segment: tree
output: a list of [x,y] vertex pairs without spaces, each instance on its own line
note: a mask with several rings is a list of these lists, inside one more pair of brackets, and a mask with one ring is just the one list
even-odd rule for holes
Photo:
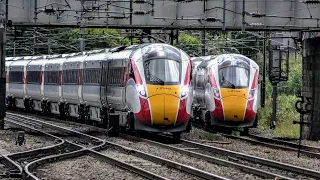
[[182,49],[188,54],[191,56],[193,56],[197,55],[200,50],[200,48],[201,42],[199,38],[189,33],[183,31],[179,33],[179,37],[178,42],[179,43],[175,42],[174,45]]
[[[127,38],[122,37],[118,31],[114,29],[101,29],[87,28],[85,29],[84,30],[84,36],[83,34],[85,41],[85,49],[92,49],[109,48],[119,46],[123,46],[130,45],[130,40]],[[79,43],[79,38],[81,37],[80,33],[80,29],[74,29],[68,33],[68,41],[72,43],[77,44]]]

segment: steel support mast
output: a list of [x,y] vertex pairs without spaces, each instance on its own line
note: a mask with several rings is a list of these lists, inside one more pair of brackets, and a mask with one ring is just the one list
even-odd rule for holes
[[0,128],[3,129],[4,127],[4,120],[6,108],[5,107],[6,83],[5,62],[5,57],[6,57],[5,53],[6,39],[6,27],[7,17],[6,13],[7,5],[7,0],[0,0],[0,59],[1,57],[0,65],[0,69],[1,73],[0,78]]

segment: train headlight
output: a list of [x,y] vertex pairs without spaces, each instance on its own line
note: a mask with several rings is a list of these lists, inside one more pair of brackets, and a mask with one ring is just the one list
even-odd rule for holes
[[187,96],[189,92],[189,86],[183,86],[181,90],[181,98],[183,98]]
[[142,85],[137,85],[137,89],[139,94],[140,95],[144,97],[147,97],[147,95],[145,87]]
[[250,100],[254,98],[256,89],[251,90],[249,92],[248,99]]
[[213,89],[213,97],[217,99],[220,99],[221,98],[220,93],[221,92],[217,89]]

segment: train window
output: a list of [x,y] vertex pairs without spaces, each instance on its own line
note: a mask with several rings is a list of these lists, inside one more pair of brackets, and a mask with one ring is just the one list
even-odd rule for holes
[[40,71],[28,71],[27,74],[27,84],[40,84]]
[[12,83],[22,83],[22,78],[23,72],[15,71],[10,71],[9,74],[9,82]]
[[59,79],[58,75],[59,75],[58,71],[46,71],[44,74],[44,84],[47,85],[57,85],[58,83],[58,79]]
[[159,85],[172,84],[179,84],[180,80],[180,62],[174,60],[164,59],[155,59],[151,60],[148,60],[144,62],[145,68],[146,80],[148,84],[155,84]]
[[115,86],[121,86],[122,78],[122,72],[123,68],[121,67],[111,67],[113,68],[109,68],[107,80],[108,85]]
[[95,69],[85,69],[84,72],[84,84],[94,84],[99,85],[101,80],[101,69],[97,68],[93,68]]
[[247,88],[249,85],[249,70],[245,68],[234,66],[229,66],[219,69],[219,82],[221,87],[224,88],[229,88],[236,89]]
[[74,70],[64,70],[63,73],[63,84],[70,85],[74,84],[78,84],[78,70],[76,69]]

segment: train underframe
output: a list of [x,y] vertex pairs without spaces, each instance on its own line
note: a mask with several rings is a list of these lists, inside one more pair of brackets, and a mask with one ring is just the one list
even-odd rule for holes
[[[51,102],[47,100],[37,100],[29,98],[18,98],[10,96],[6,96],[6,108],[10,110],[23,112],[37,114],[57,118],[62,120],[71,121],[79,123],[86,124],[108,129],[108,136],[117,136],[121,132],[129,132],[134,133],[139,137],[143,136],[147,133],[157,134],[158,133],[161,132],[161,128],[156,132],[146,125],[142,127],[142,123],[135,119],[133,112],[128,112],[118,111],[111,108],[105,107],[97,107],[91,106],[84,104],[74,104],[63,102]],[[180,139],[180,134],[183,132],[190,132],[191,128],[191,120],[186,124],[181,126],[175,127],[172,133],[174,139]],[[146,129],[144,130],[137,130],[135,129]]]
[[193,110],[193,115],[192,122],[201,126],[217,132],[221,132],[230,134],[233,130],[237,130],[242,129],[241,134],[243,135],[247,135],[249,131],[250,128],[256,128],[258,125],[258,115],[255,116],[255,119],[248,121],[240,121],[236,122],[232,121],[222,121],[214,118],[208,110],[194,105]]

